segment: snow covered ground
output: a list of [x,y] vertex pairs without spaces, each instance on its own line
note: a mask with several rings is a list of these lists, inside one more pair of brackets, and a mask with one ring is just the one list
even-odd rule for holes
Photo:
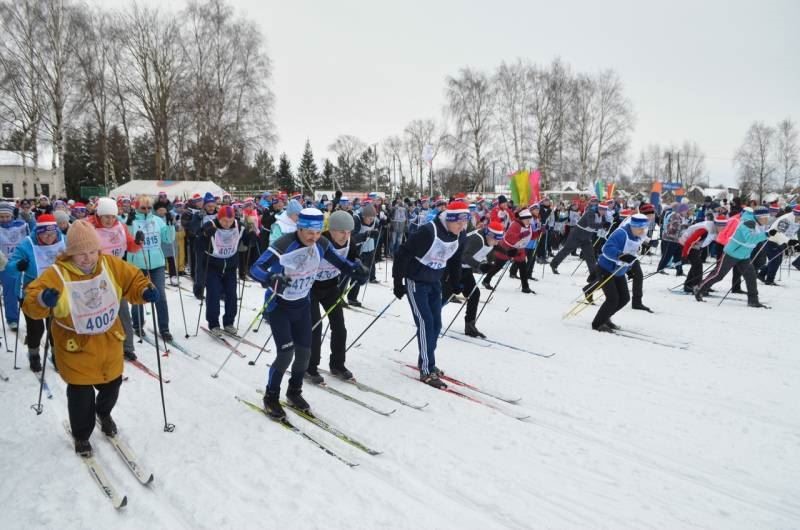
[[[234,400],[237,394],[257,402],[273,353],[264,354],[257,367],[247,365],[257,351],[243,344],[248,360],[233,357],[218,379],[210,378],[228,352],[204,334],[185,340],[177,291],[169,290],[171,329],[177,340],[203,356],[195,361],[175,351],[162,359],[168,419],[176,425],[174,433],[164,433],[157,381],[129,365],[115,416],[121,432],[156,478],[148,489],[137,482],[98,431],[92,437],[95,452],[120,492],[128,495],[129,505],[118,514],[101,495],[59,425],[66,416],[65,384],[49,369],[47,379],[55,394],[39,417],[28,407],[36,401],[38,384],[28,369],[12,371],[12,354],[3,352],[0,367],[12,380],[0,383],[0,528],[196,529],[201,528],[787,528],[800,528],[800,357],[795,343],[800,272],[782,272],[781,287],[758,286],[772,310],[750,309],[739,294],[718,307],[719,298],[702,303],[667,290],[678,282],[674,276],[657,275],[645,281],[645,301],[657,314],[623,309],[615,323],[662,338],[690,342],[686,350],[590,331],[594,307],[565,322],[562,317],[578,294],[579,276],[569,277],[576,262],[567,260],[557,277],[549,273],[531,286],[539,296],[520,294],[518,281],[506,278],[478,324],[492,338],[555,356],[547,359],[497,346],[485,347],[447,338],[440,340],[436,363],[449,374],[486,389],[522,398],[516,406],[492,400],[503,412],[420,385],[393,358],[415,363],[414,343],[402,353],[393,351],[414,333],[407,301],[396,302],[348,355],[348,365],[360,380],[415,403],[431,403],[420,412],[334,380],[330,385],[395,414],[385,417],[313,387],[304,392],[317,413],[384,454],[370,457],[294,416],[293,423],[359,465],[352,469]],[[378,310],[393,299],[388,284],[368,286],[365,305]],[[247,326],[262,298],[261,288],[248,283],[240,330]],[[345,312],[351,339],[371,321],[369,314]],[[154,348],[144,344],[136,347],[141,360],[156,369]],[[198,305],[184,294],[189,329],[194,330]],[[263,343],[270,331],[264,325],[248,338]],[[446,323],[457,309],[452,305],[443,311]],[[531,415],[525,422],[502,412]],[[727,279],[717,286],[722,292],[731,285]],[[464,330],[461,316],[453,329]],[[645,274],[655,265],[645,261]]]

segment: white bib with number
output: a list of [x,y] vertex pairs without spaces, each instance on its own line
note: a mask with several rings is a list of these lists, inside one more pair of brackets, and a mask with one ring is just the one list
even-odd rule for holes
[[117,318],[120,302],[115,289],[105,269],[97,276],[89,280],[71,281],[66,281],[60,271],[60,267],[56,265],[55,270],[63,281],[68,298],[71,317],[73,322],[75,332],[84,335],[96,335],[104,333],[109,330]]
[[28,230],[28,225],[19,225],[6,228],[0,227],[0,249],[7,257],[11,257],[18,244],[27,236]]
[[438,237],[438,227],[436,222],[433,223],[434,231],[434,239],[431,246],[423,257],[416,259],[422,264],[432,269],[437,270],[444,268],[448,260],[455,254],[458,249],[459,243],[458,239],[451,242],[445,242]]
[[121,223],[118,223],[109,228],[101,227],[97,227],[97,232],[101,245],[101,253],[111,255],[122,258],[127,248],[127,239],[126,230]]
[[144,240],[142,244],[143,249],[146,250],[154,251],[161,248],[161,240],[159,227],[155,220],[152,216],[149,216],[143,220],[135,219],[132,226],[134,234],[140,230],[144,235]]
[[41,275],[44,270],[53,265],[57,257],[65,248],[65,247],[63,238],[50,245],[39,245],[33,244],[32,247],[37,269],[37,275]]
[[[316,276],[316,281],[325,281],[336,277],[340,275],[341,271],[325,259],[321,259],[321,261]],[[345,261],[349,250],[350,240],[341,248],[335,248],[331,243],[331,248]]]
[[308,247],[301,247],[280,256],[279,261],[284,268],[285,273],[292,281],[279,296],[287,300],[297,300],[307,296],[315,280],[317,271],[319,268],[321,258],[316,244]]
[[232,228],[228,229],[217,229],[211,239],[212,249],[212,256],[216,258],[223,259],[229,258],[237,253],[238,249],[238,245],[242,232],[235,222]]

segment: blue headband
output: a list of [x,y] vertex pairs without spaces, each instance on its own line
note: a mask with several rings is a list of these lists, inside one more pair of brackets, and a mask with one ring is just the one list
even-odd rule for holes
[[297,229],[308,229],[318,231],[322,231],[324,222],[324,217],[321,213],[319,214],[313,214],[301,212],[298,219],[297,224]]

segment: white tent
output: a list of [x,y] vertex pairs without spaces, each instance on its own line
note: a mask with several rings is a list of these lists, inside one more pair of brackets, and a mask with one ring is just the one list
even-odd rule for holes
[[210,181],[189,181],[167,180],[132,180],[110,191],[108,195],[115,198],[121,195],[135,196],[141,194],[156,196],[161,192],[165,192],[171,201],[176,197],[182,199],[190,197],[196,193],[203,195],[208,192],[215,196],[221,196],[225,191],[219,186]]

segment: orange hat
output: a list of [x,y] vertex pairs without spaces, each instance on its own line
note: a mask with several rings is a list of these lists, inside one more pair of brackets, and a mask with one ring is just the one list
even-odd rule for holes
[[101,251],[101,244],[95,228],[87,222],[82,220],[77,220],[70,226],[65,253],[70,256],[86,253],[94,250]]

